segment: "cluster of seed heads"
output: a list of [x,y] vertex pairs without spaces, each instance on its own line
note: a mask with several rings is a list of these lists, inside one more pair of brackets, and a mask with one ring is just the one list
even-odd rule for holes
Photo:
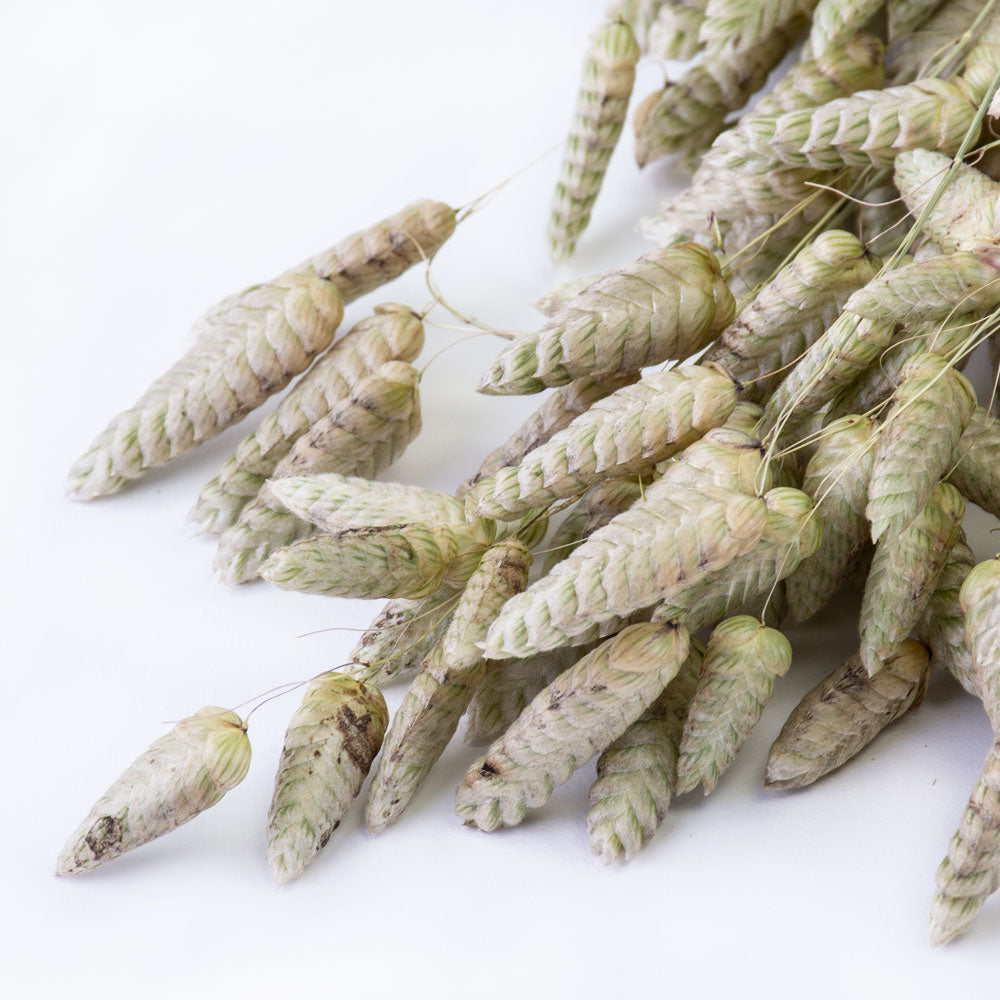
[[[484,832],[518,824],[587,762],[597,759],[586,824],[594,854],[607,863],[631,858],[657,833],[673,796],[718,786],[795,658],[781,626],[809,620],[845,587],[861,590],[856,653],[800,701],[769,751],[765,787],[804,787],[850,761],[886,727],[919,705],[933,671],[951,674],[1000,728],[1000,557],[977,563],[961,528],[968,502],[1000,518],[1000,421],[960,371],[975,348],[1000,344],[1000,191],[987,118],[1000,112],[1000,2],[996,0],[618,0],[591,39],[547,235],[554,258],[567,258],[582,237],[625,122],[639,58],[695,58],[692,67],[638,104],[634,117],[639,165],[679,152],[695,165],[690,186],[641,223],[660,245],[620,268],[560,287],[543,301],[544,324],[511,337],[477,386],[486,395],[543,393],[542,405],[451,494],[379,479],[419,433],[423,314],[386,303],[334,343],[344,305],[437,253],[456,229],[454,209],[422,200],[276,278],[225,300],[197,321],[195,346],[107,428],[70,472],[70,490],[80,500],[112,493],[223,430],[301,374],[277,408],[243,439],[198,499],[191,518],[220,539],[216,567],[227,583],[261,578],[290,591],[388,601],[353,651],[351,666],[312,677],[288,727],[267,824],[267,860],[279,883],[300,875],[335,833],[370,774],[365,818],[372,834],[399,820],[463,720],[468,743],[485,745],[456,790],[457,816]],[[59,857],[60,875],[92,869],[194,817],[242,780],[251,762],[246,720],[223,708],[206,708],[179,723],[133,763],[96,804]],[[993,746],[935,881],[930,934],[938,944],[961,934],[1000,881],[1000,741]],[[772,91],[726,127],[797,42],[802,47]],[[390,719],[380,687],[409,680],[399,711]]]

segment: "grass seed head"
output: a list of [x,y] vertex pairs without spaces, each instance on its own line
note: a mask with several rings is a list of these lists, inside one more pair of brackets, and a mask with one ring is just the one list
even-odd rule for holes
[[548,239],[551,256],[557,262],[572,255],[579,237],[588,225],[592,208],[601,187],[606,169],[624,124],[635,78],[635,68],[640,56],[639,46],[631,28],[625,21],[615,20],[601,25],[593,34],[585,61],[576,107],[552,204],[548,228]]
[[704,347],[734,316],[735,304],[714,254],[697,244],[687,243],[646,253],[628,267],[606,274],[574,299],[538,332],[521,334],[500,355],[481,380],[478,391],[490,394],[524,394],[542,391],[545,387],[564,385],[581,376],[618,377],[638,372],[641,368],[670,359],[683,360]]
[[877,545],[865,588],[860,619],[861,659],[870,676],[880,670],[888,658],[918,623],[934,591],[951,551],[960,538],[965,506],[958,491],[948,483],[939,483],[933,490],[924,509],[900,532],[886,534]]
[[960,605],[965,615],[965,642],[972,659],[972,673],[981,698],[995,730],[1000,729],[1000,558],[980,562],[969,572],[961,586],[959,594]]
[[796,623],[806,620],[827,603],[848,576],[857,557],[868,541],[869,531],[865,511],[868,500],[868,486],[874,459],[873,440],[878,429],[874,421],[864,416],[848,415],[829,425],[805,471],[802,490],[816,501],[822,516],[823,532],[821,544],[789,577],[788,597],[790,614]]
[[507,603],[491,627],[486,640],[487,656],[494,659],[527,655],[578,640],[593,630],[666,599],[751,550],[763,534],[768,522],[768,508],[763,500],[713,486],[700,489],[678,488],[668,496],[646,497],[597,531],[547,575]]
[[411,267],[431,258],[452,235],[458,222],[456,210],[441,202],[424,199],[413,202],[394,214],[368,228],[350,235],[331,248],[314,256],[299,266],[298,272],[317,274],[333,283],[340,292],[345,303],[349,303],[398,277]]
[[902,378],[877,441],[869,486],[866,515],[871,524],[872,540],[877,541],[888,533],[896,535],[924,508],[937,482],[949,472],[958,457],[960,440],[976,405],[975,391],[967,380],[938,355],[928,352],[911,358],[900,373]]
[[688,656],[681,668],[652,706],[600,755],[597,762],[597,777],[590,790],[587,823],[592,853],[605,863],[631,859],[652,838],[666,814],[675,784],[678,749],[688,708],[700,677],[705,646],[692,637]]
[[462,594],[445,634],[424,662],[393,719],[369,793],[367,816],[369,832],[379,832],[398,818],[452,738],[487,668],[480,646],[489,624],[506,600],[526,587],[532,556],[525,546],[516,540],[501,541],[486,552]]
[[643,623],[627,628],[582,658],[537,695],[500,739],[469,769],[456,794],[456,812],[467,823],[487,832],[522,822],[528,808],[543,806],[555,787],[567,781],[577,769],[606,748],[652,705],[687,660],[690,639],[685,629]]
[[684,723],[677,765],[677,792],[689,792],[702,782],[707,795],[715,788],[719,778],[735,758],[772,695],[775,677],[784,676],[791,664],[792,648],[781,632],[767,627],[748,615],[725,619],[714,629],[708,643],[700,675]]
[[950,470],[949,480],[957,487],[964,497],[995,517],[1000,517],[1000,470],[996,457],[1000,452],[1000,421],[981,407],[976,407],[958,444],[956,465]]
[[635,155],[640,167],[673,153],[695,153],[705,149],[724,128],[727,114],[743,107],[749,98],[763,86],[769,74],[802,33],[805,22],[799,17],[778,25],[756,45],[744,50],[711,54],[687,70],[680,79],[651,94],[638,105],[632,119],[636,136]]
[[726,49],[738,52],[757,46],[777,27],[795,18],[811,4],[802,0],[707,0],[705,7],[705,16],[700,33],[700,39],[707,47],[709,52],[720,52]]
[[650,472],[657,463],[671,456],[726,420],[737,402],[737,385],[731,378],[705,366],[694,365],[663,372],[654,372],[600,400],[561,431],[527,455],[519,465],[500,469],[495,475],[480,481],[468,494],[468,501],[481,516],[505,519],[583,492],[587,487],[611,477]]
[[879,264],[853,234],[838,230],[828,230],[809,243],[757,293],[754,299],[720,335],[717,342],[705,355],[705,361],[717,361],[740,383],[754,382],[745,390],[752,399],[764,399],[781,375],[764,378],[795,361],[837,319],[849,295],[874,277]]
[[926,646],[907,638],[874,676],[869,676],[857,653],[848,659],[802,698],[785,723],[768,756],[764,787],[775,789],[803,787],[838,768],[854,757],[885,728],[919,703],[925,692],[930,670],[930,657]]
[[251,750],[244,723],[235,713],[211,705],[182,720],[135,760],[95,805],[63,849],[57,864],[57,875],[75,874],[97,867],[180,826],[214,804],[244,779],[250,764]]
[[493,475],[504,467],[518,465],[527,454],[546,442],[556,433],[566,428],[575,419],[587,411],[593,404],[621,388],[636,381],[640,376],[636,373],[616,378],[599,378],[585,376],[554,390],[545,400],[510,437],[483,460],[477,473],[462,483],[456,493],[461,498],[482,479]]
[[301,874],[337,830],[357,795],[380,748],[388,722],[388,708],[378,688],[330,670],[310,682],[300,705],[292,716],[286,732],[267,822],[267,858],[270,871],[280,884]]
[[936,872],[936,891],[930,914],[930,936],[932,944],[938,945],[947,943],[965,932],[987,899],[997,889],[1000,866],[1000,737],[989,750],[957,831],[950,841],[947,854]]
[[[1000,196],[1000,185],[974,167],[960,162],[956,174],[939,195],[936,204],[924,223],[923,229],[945,253],[974,247],[993,237],[996,212],[996,204]],[[951,158],[933,150],[915,149],[900,154],[894,166],[894,180],[913,219],[919,218],[935,193],[939,183],[952,166]]]
[[947,669],[965,690],[984,701],[980,679],[975,669],[973,659],[965,640],[965,614],[960,603],[960,589],[976,562],[974,554],[968,545],[963,532],[948,558],[915,633],[931,648],[933,667]]
[[[345,475],[372,477],[385,470],[402,455],[420,431],[419,373],[407,362],[389,361],[353,386],[350,394],[300,436],[286,456],[277,464],[269,484],[290,476],[335,472]],[[253,579],[271,552],[313,534],[315,526],[286,509],[275,497],[270,485],[265,485],[254,501],[244,507],[236,524],[221,534],[214,566],[225,583],[244,583]]]
[[344,312],[340,293],[332,283],[315,276],[287,274],[272,282],[258,285],[227,299],[202,316],[195,325],[195,342],[177,363],[158,378],[131,408],[116,416],[69,472],[69,492],[75,499],[91,499],[117,492],[129,482],[187,452],[237,422],[310,365],[314,357],[331,345]]

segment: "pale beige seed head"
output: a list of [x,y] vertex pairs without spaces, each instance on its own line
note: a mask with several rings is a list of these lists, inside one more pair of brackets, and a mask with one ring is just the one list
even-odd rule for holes
[[915,632],[931,648],[933,666],[938,669],[947,669],[965,690],[984,701],[981,681],[966,641],[965,630],[966,617],[960,602],[960,588],[976,563],[975,555],[969,547],[963,532],[953,549],[938,580],[923,616]]
[[817,550],[823,535],[823,524],[810,497],[795,488],[775,487],[764,496],[767,513],[765,529],[759,541],[750,551],[739,556],[720,569],[703,576],[692,584],[676,588],[665,602],[659,605],[653,615],[653,621],[672,621],[682,624],[691,631],[713,625],[729,615],[748,612],[748,608],[768,612],[768,624],[781,619],[784,587],[778,586]]
[[733,319],[736,303],[722,275],[718,260],[712,252],[697,244],[683,243],[646,253],[627,267],[605,274],[556,314],[539,332],[520,334],[500,355],[481,380],[478,391],[490,394],[521,394],[538,392],[548,386],[560,386],[584,376],[623,376],[668,359],[683,360],[702,348]]
[[631,476],[611,479],[592,487],[585,496],[587,520],[583,528],[583,537],[587,537],[606,525],[616,516],[629,508],[643,497],[646,483],[642,477]]
[[769,156],[795,167],[810,166],[819,170],[838,170],[846,166],[890,167],[896,156],[905,149],[934,148],[950,154],[956,153],[975,118],[976,105],[970,101],[967,88],[948,80],[926,78],[904,86],[861,92],[832,101],[813,110],[804,109],[773,116],[753,117],[739,127],[749,149],[759,157]]
[[901,371],[901,379],[877,442],[869,487],[866,514],[872,526],[872,539],[876,542],[887,533],[899,534],[925,506],[936,484],[955,464],[961,437],[976,405],[975,391],[966,378],[952,368],[947,360],[933,353],[922,353],[911,358]]
[[448,239],[456,225],[456,211],[440,202],[418,201],[370,228],[351,235],[336,246],[267,283],[255,285],[210,309],[195,323],[195,344],[176,365],[159,378],[132,408],[117,416],[70,471],[69,490],[79,500],[113,493],[152,468],[166,464],[241,419],[308,367],[316,355],[330,346],[343,314],[343,304],[368,292],[429,257]]
[[781,442],[793,442],[799,437],[798,429],[808,420],[850,386],[874,363],[893,338],[895,322],[865,320],[845,311],[796,364],[765,405],[762,426],[767,429],[775,428],[780,422],[782,429]]
[[381,746],[389,719],[387,706],[378,688],[330,670],[311,681],[287,728],[267,821],[267,859],[270,870],[279,884],[299,876],[329,840],[347,814]]
[[812,26],[808,41],[809,48],[816,55],[821,55],[860,30],[885,4],[885,0],[820,0],[814,6],[812,14]]
[[706,795],[713,790],[721,775],[735,758],[772,695],[775,678],[784,675],[790,667],[792,655],[791,646],[782,633],[749,616],[736,616],[720,623],[713,631],[708,643],[700,676],[685,720],[677,767],[677,792],[684,793],[703,783]]
[[556,786],[568,780],[577,769],[606,748],[652,705],[685,662],[690,647],[687,630],[645,623],[630,626],[592,651],[538,694],[501,738],[470,768],[456,794],[456,812],[465,822],[487,832],[521,823],[528,809],[543,806]]
[[210,705],[178,723],[131,764],[96,804],[63,849],[56,866],[58,875],[76,874],[97,867],[180,826],[219,801],[225,793],[243,781],[249,767],[251,752],[244,721],[232,711]]
[[445,493],[399,483],[379,482],[333,473],[312,475],[287,477],[273,482],[270,488],[275,497],[291,512],[327,531],[343,531],[357,528],[386,527],[401,523],[420,522],[437,525],[460,524],[468,520],[463,502]]
[[553,391],[538,408],[507,440],[484,459],[475,475],[464,481],[456,492],[456,496],[462,497],[483,478],[493,475],[502,468],[519,464],[528,453],[546,442],[556,433],[562,430],[599,400],[638,379],[638,373],[618,378],[597,378],[585,376]]
[[720,335],[716,343],[705,355],[705,360],[719,362],[738,382],[752,382],[744,390],[746,397],[764,399],[782,375],[764,378],[795,361],[836,319],[849,295],[874,277],[880,262],[872,257],[855,235],[839,230],[829,230],[809,243],[758,292],[754,299]]
[[945,944],[965,932],[989,896],[1000,884],[1000,753],[1000,736],[988,752],[958,829],[950,841],[947,854],[936,872],[936,891],[930,914],[930,937],[933,945]]
[[299,541],[274,551],[260,568],[260,577],[284,589],[322,595],[363,599],[386,598],[425,599],[443,587],[462,587],[495,537],[495,526],[491,522],[443,524],[431,524],[415,521],[407,524],[349,528]]
[[579,294],[600,278],[602,274],[591,274],[586,276],[572,278],[558,284],[547,293],[537,299],[532,303],[533,307],[547,317],[551,317],[568,304]]
[[942,320],[959,313],[991,309],[1000,303],[1000,248],[989,241],[974,250],[963,250],[903,265],[873,280],[852,295],[845,306],[845,311],[876,321],[911,326],[924,321]]
[[397,599],[388,601],[349,655],[352,662],[349,672],[364,681],[382,686],[393,681],[407,679],[418,670],[427,654],[442,636],[448,624],[460,591],[450,587],[444,587],[422,600]]
[[908,329],[880,354],[876,362],[839,396],[830,412],[834,416],[851,413],[866,413],[890,399],[898,387],[902,377],[902,370],[910,359],[919,354],[931,352],[953,362],[959,367],[964,362],[955,360],[958,353],[969,341],[970,333],[978,319],[978,314],[961,313],[943,322],[933,321]]
[[887,34],[890,42],[894,42],[911,34],[929,19],[942,4],[938,0],[887,0],[886,7]]
[[330,280],[339,290],[346,304],[399,276],[411,267],[431,258],[452,235],[458,222],[456,210],[441,202],[421,199],[411,203],[396,213],[368,228],[350,235],[331,248],[305,261],[296,270],[306,273],[314,273]]
[[744,409],[742,416],[737,413],[744,404],[740,404],[725,426],[709,432],[700,440],[691,445],[680,454],[659,467],[661,476],[645,490],[655,498],[668,495],[672,489],[682,486],[694,487],[719,486],[749,495],[772,486],[772,464],[765,472],[763,465],[765,450],[755,431],[760,408]]
[[678,751],[684,719],[698,682],[705,651],[704,645],[692,637],[688,656],[684,664],[653,705],[601,754],[597,762],[597,778],[590,790],[587,823],[592,853],[605,863],[630,859],[652,838],[665,816],[674,789]]
[[952,549],[959,540],[965,505],[958,491],[948,483],[939,483],[933,490],[924,509],[901,531],[884,535],[877,545],[865,588],[860,617],[861,658],[871,675],[880,670],[885,660],[918,623],[932,595]]
[[467,502],[480,516],[509,519],[533,508],[546,506],[558,499],[577,495],[604,478],[647,473],[659,462],[666,459],[726,420],[737,402],[737,386],[731,378],[708,366],[692,365],[664,372],[654,372],[598,401],[549,440],[527,454],[519,465],[505,467],[476,484],[467,495]]
[[585,61],[575,109],[557,185],[553,196],[548,228],[548,240],[551,257],[557,262],[572,255],[577,240],[588,224],[591,210],[601,187],[606,169],[624,124],[635,77],[635,68],[640,56],[640,49],[631,27],[623,19],[603,23],[593,34]]
[[743,107],[751,96],[763,86],[770,72],[800,37],[805,26],[805,20],[797,17],[777,26],[755,45],[745,50],[711,54],[686,70],[676,82],[668,82],[663,89],[648,96],[636,109],[633,118],[636,160],[641,167],[670,154],[685,152],[695,153],[705,149],[724,128],[727,114]]
[[271,481],[271,495],[293,514],[328,533],[274,551],[260,570],[261,576],[286,589],[338,596],[424,599],[443,586],[461,589],[496,536],[496,523],[467,515],[463,503],[446,494],[404,484],[376,482],[331,473],[322,475],[293,477]]
[[995,76],[1000,69],[1000,20],[994,11],[992,15],[981,27],[981,32],[976,39],[976,43],[969,53],[962,74],[962,82],[967,85],[970,100],[975,106],[985,99]]
[[892,83],[904,83],[926,75],[933,62],[940,57],[952,55],[960,48],[962,38],[983,10],[982,0],[950,0],[938,7],[918,30],[899,38],[893,37],[893,42],[887,54],[887,69]]
[[920,703],[925,692],[930,670],[930,657],[926,645],[906,638],[873,677],[869,676],[858,654],[848,659],[802,698],[785,723],[768,756],[764,787],[774,789],[803,787],[838,768],[854,757],[885,728]]
[[517,718],[536,695],[590,651],[590,647],[561,647],[528,658],[488,661],[486,672],[470,703],[466,716],[467,726],[464,740],[471,744],[487,744],[500,737]]
[[[355,386],[347,400],[334,408],[297,439],[290,451],[278,464],[274,472],[275,479],[309,473],[338,472],[344,474],[362,475],[365,452],[378,452],[377,444],[381,441],[393,441],[401,437],[408,444],[421,429],[419,392],[420,374],[409,362],[388,361]],[[399,457],[399,447],[389,450],[389,461],[371,461],[371,475],[377,474]]]
[[762,499],[710,486],[696,489],[682,487],[656,496],[648,495],[591,536],[550,573],[506,604],[488,632],[485,649],[489,659],[520,657],[568,643],[578,637],[663,600],[670,600],[673,593],[724,567],[756,545],[768,523],[768,507]]
[[[701,162],[688,189],[664,202],[656,213],[640,220],[642,234],[659,242],[692,238],[696,233],[714,241],[721,235],[728,253],[743,248],[750,239],[764,236],[783,216],[792,215],[779,229],[759,241],[754,252],[755,261],[772,262],[763,279],[807,233],[813,222],[833,206],[806,183],[822,179],[813,168],[794,168],[776,164],[772,158],[759,157],[750,150],[739,128],[731,128],[718,137]],[[860,33],[817,60],[804,56],[755,107],[752,117],[814,107],[861,90],[882,87],[883,45],[874,35]],[[734,223],[739,223],[739,231],[725,232]],[[809,197],[812,201],[803,211],[800,204]]]
[[488,668],[480,648],[488,626],[506,600],[526,587],[533,556],[521,542],[511,539],[497,543],[486,552],[461,595],[449,625],[439,644],[429,653],[395,715],[370,790],[366,814],[369,832],[381,832],[399,817],[448,744]]
[[826,604],[847,578],[856,559],[868,540],[868,524],[865,514],[868,498],[868,485],[874,460],[874,442],[878,425],[867,416],[848,415],[828,425],[814,455],[810,460],[803,479],[803,491],[815,500],[822,518],[823,533],[820,545],[789,578],[787,592],[790,612],[795,623],[804,621]]
[[631,26],[641,53],[659,59],[687,59],[693,57],[699,49],[698,31],[704,15],[705,0],[615,0],[607,6],[607,18],[621,18]]
[[806,5],[800,0],[707,0],[705,7],[705,17],[700,30],[700,38],[710,52],[719,52],[729,49],[739,52],[757,45],[776,27],[796,17]]

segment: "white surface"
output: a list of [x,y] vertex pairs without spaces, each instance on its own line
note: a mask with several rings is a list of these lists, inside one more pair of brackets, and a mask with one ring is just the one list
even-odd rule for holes
[[[852,616],[832,613],[795,641],[796,662],[742,756],[711,799],[677,801],[652,846],[623,870],[601,870],[590,857],[583,823],[590,767],[519,829],[489,837],[463,828],[452,813],[452,792],[473,752],[456,742],[400,823],[375,842],[351,818],[304,879],[277,892],[263,862],[263,827],[281,735],[296,696],[271,702],[251,720],[256,760],[244,785],[193,824],[88,878],[54,879],[55,854],[99,793],[168,721],[208,703],[230,704],[343,661],[356,636],[346,631],[296,638],[312,628],[366,625],[376,606],[288,594],[262,585],[227,590],[211,578],[212,541],[194,537],[184,519],[191,502],[247,428],[240,427],[120,496],[84,506],[63,499],[64,471],[100,428],[177,355],[191,319],[219,297],[277,271],[421,195],[466,203],[559,142],[568,119],[584,40],[601,2],[506,2],[47,4],[7,1],[0,16],[0,79],[6,152],[0,164],[4,322],[5,559],[2,579],[7,677],[0,741],[4,796],[0,982],[19,996],[272,996],[311,986],[317,995],[498,996],[864,996],[997,996],[1000,898],[990,902],[965,941],[932,953],[924,931],[935,872],[991,739],[983,711],[945,678],[936,677],[924,706],[840,772],[801,794],[765,794],[760,786],[766,750],[792,705],[854,644]],[[518,178],[461,228],[434,268],[441,287],[454,304],[501,328],[535,322],[527,303],[553,283],[542,234],[558,157],[552,155]],[[441,356],[425,377],[425,431],[393,474],[401,480],[451,489],[538,401],[477,397],[472,386],[499,342],[479,337]],[[572,273],[623,263],[645,248],[631,228],[666,186],[664,172],[639,174],[621,149]],[[349,310],[355,322],[381,297],[424,304],[423,275],[414,274]],[[987,518],[978,517],[974,539],[981,555],[991,554]],[[645,68],[639,90],[650,90],[660,71]],[[430,329],[432,346],[460,334]]]

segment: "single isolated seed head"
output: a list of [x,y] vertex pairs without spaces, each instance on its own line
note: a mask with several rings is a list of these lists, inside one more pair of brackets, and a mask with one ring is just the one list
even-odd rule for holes
[[181,721],[136,759],[97,802],[59,855],[56,872],[60,875],[69,875],[95,868],[176,828],[218,802],[231,789],[242,781],[250,765],[251,751],[244,721],[234,713],[212,705]]

